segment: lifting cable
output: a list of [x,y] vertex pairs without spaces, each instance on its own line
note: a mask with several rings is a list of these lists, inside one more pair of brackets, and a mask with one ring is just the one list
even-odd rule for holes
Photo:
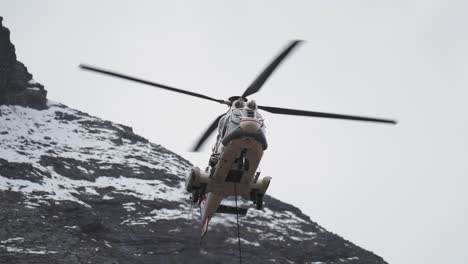
[[188,219],[191,223],[193,220],[193,212],[194,206],[192,202],[190,202],[190,207],[188,215]]
[[234,187],[235,205],[236,210],[237,226],[237,232],[238,240],[239,258],[239,263],[242,264],[242,255],[241,246],[240,233],[239,218],[239,214],[237,200],[237,196],[236,183],[234,183]]

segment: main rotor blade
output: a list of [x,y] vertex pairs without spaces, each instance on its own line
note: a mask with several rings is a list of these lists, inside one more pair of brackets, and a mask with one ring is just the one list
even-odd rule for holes
[[196,97],[213,101],[224,104],[229,104],[229,103],[225,101],[220,99],[216,99],[205,95],[184,90],[164,85],[149,81],[144,80],[126,75],[99,68],[92,66],[80,64],[79,67],[83,69],[104,74],[136,82],[156,87],[171,91],[180,93]]
[[218,116],[208,128],[198,141],[197,143],[192,150],[193,152],[199,151],[199,150],[209,136],[214,132],[217,127],[220,120],[225,114],[221,114],[223,115]]
[[318,112],[299,110],[283,108],[264,106],[258,106],[258,108],[271,113],[280,114],[290,115],[305,116],[314,117],[327,118],[340,119],[351,120],[364,121],[377,122],[393,124],[398,123],[394,120],[374,118],[358,116],[346,115],[327,113],[322,112]]
[[245,98],[259,91],[265,82],[274,71],[288,55],[298,44],[302,42],[303,41],[297,40],[290,43],[288,47],[275,58],[265,69],[251,84],[246,90],[241,97]]

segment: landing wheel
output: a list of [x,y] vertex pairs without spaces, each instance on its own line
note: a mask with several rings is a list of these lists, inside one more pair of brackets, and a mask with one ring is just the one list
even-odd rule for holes
[[191,195],[191,199],[193,203],[197,203],[199,199],[199,197],[200,195],[198,190],[194,190]]
[[192,202],[196,203],[200,203],[202,199],[202,198],[205,194],[207,185],[205,184],[201,184],[199,189],[193,190],[190,199],[191,197]]
[[252,204],[256,204],[256,200],[257,194],[256,190],[252,190],[250,194],[250,200],[254,203]]
[[256,206],[256,209],[259,210],[263,209],[263,196],[265,195],[261,194],[257,194],[257,197],[255,202]]

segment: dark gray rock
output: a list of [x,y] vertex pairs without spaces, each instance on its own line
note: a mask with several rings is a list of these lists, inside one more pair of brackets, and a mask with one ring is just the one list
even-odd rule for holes
[[15,48],[10,39],[10,31],[2,25],[3,18],[0,16],[0,105],[4,104],[9,105],[18,105],[25,106],[37,109],[45,109],[47,106],[47,91],[45,90],[43,85],[31,81],[33,77],[28,71],[24,64],[18,61],[16,57]]
[[46,172],[34,167],[31,163],[8,162],[7,160],[0,158],[0,175],[7,178],[12,179],[24,179],[36,183],[40,183],[44,177],[50,177],[50,175]]

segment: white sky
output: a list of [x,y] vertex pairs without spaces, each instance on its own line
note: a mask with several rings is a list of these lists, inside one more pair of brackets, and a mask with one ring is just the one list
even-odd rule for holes
[[468,120],[467,116],[468,52],[468,1],[374,1],[225,1],[102,1],[2,1],[0,8],[6,26],[10,28],[19,59],[27,65],[37,81],[45,85],[50,98],[100,117],[132,126],[136,132],[188,158],[196,165],[205,167],[209,154],[208,146],[200,155],[186,152],[214,118],[226,109],[222,105],[79,70],[77,64],[84,62],[222,99],[240,94],[272,58],[292,39],[303,39],[307,41],[291,55],[253,99],[264,105],[392,118],[401,121],[397,126],[345,121],[283,116],[265,113],[269,146],[261,165],[262,173],[273,177],[269,194],[295,205],[324,227],[381,256],[390,263],[464,263],[468,257],[468,179]]

